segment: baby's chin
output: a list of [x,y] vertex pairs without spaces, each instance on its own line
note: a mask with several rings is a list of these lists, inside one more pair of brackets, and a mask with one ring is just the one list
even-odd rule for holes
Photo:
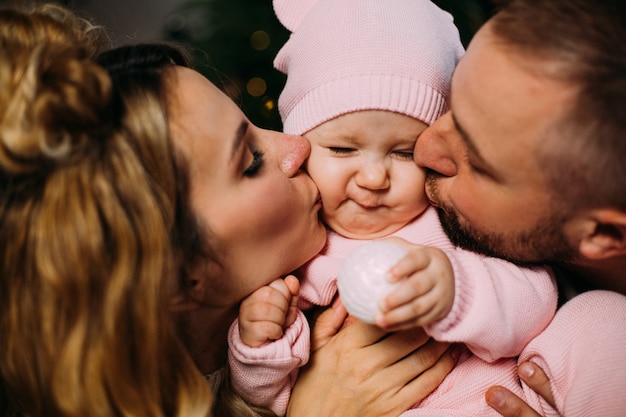
[[365,240],[370,240],[382,238],[390,235],[396,232],[406,225],[408,222],[398,223],[381,222],[379,223],[369,222],[367,223],[354,221],[348,222],[339,222],[330,220],[326,223],[331,230],[342,236],[350,239]]
[[332,230],[342,236],[347,238],[361,240],[372,240],[386,237],[396,232],[404,227],[423,213],[422,207],[413,207],[410,209],[391,208],[383,205],[370,209],[365,209],[361,206],[346,204],[338,210],[325,210],[322,215],[323,222]]

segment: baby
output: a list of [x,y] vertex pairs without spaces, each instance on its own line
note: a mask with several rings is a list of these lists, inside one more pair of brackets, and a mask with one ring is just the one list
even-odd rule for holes
[[353,250],[374,239],[387,238],[409,251],[389,272],[390,281],[400,281],[397,289],[382,299],[375,323],[389,331],[421,326],[436,340],[464,343],[467,348],[456,367],[437,390],[406,413],[412,416],[499,415],[484,402],[485,391],[492,385],[504,385],[536,408],[556,412],[532,391],[523,389],[517,377],[517,356],[550,324],[557,306],[557,292],[552,273],[548,268],[523,268],[500,259],[490,258],[457,248],[447,238],[425,194],[425,174],[413,161],[414,144],[422,131],[446,110],[452,72],[463,51],[452,17],[428,0],[274,0],[276,15],[293,34],[276,57],[275,66],[289,76],[278,103],[286,133],[305,135],[312,147],[306,169],[318,185],[323,203],[323,218],[329,229],[328,241],[322,253],[299,271],[300,283],[291,275],[251,294],[241,305],[239,319],[231,326],[229,357],[233,387],[245,400],[284,415],[298,368],[307,362],[309,353],[309,330],[303,311],[315,305],[330,305],[337,292],[336,277],[343,259]]

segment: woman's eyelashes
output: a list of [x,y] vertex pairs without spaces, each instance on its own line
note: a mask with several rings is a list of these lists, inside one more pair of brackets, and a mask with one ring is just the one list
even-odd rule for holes
[[263,152],[255,149],[251,149],[252,156],[252,160],[248,167],[244,170],[244,176],[249,177],[254,177],[260,171],[263,166],[265,161]]

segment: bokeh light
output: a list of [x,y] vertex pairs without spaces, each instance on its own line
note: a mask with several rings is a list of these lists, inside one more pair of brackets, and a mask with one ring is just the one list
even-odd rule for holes
[[249,94],[254,97],[258,97],[264,94],[267,90],[267,86],[265,80],[259,77],[253,77],[247,82],[246,89]]
[[250,38],[251,45],[254,49],[258,51],[262,51],[268,48],[270,44],[270,38],[269,34],[265,31],[261,30],[256,30],[258,31],[253,32]]

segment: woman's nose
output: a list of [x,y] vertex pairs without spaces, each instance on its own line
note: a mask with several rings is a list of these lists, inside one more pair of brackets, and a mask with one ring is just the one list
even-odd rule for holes
[[372,190],[381,190],[389,188],[389,178],[387,166],[384,161],[380,161],[368,160],[358,171],[356,177],[356,183],[361,187]]
[[293,177],[300,169],[308,157],[311,149],[310,144],[306,139],[300,136],[281,134],[277,141],[277,151],[278,161],[280,168],[286,176]]
[[419,137],[415,145],[414,152],[414,159],[419,167],[435,171],[444,176],[452,177],[457,174],[458,167],[453,157],[450,147],[450,136],[455,134],[452,121],[451,113],[448,112],[425,130]]

